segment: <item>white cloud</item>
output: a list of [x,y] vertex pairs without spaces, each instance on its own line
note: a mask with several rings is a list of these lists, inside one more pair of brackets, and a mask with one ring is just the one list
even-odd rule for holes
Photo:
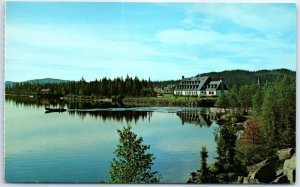
[[93,31],[89,32],[87,28],[79,26],[75,27],[70,27],[66,26],[62,28],[54,26],[32,25],[8,25],[6,38],[7,38],[8,47],[10,47],[10,43],[14,49],[16,44],[26,45],[40,49],[53,50],[71,54],[77,56],[81,54],[87,55],[98,56],[123,57],[121,58],[151,55],[157,53],[154,49],[139,43],[138,39],[134,40],[126,39],[126,35],[125,37],[112,33],[108,36],[105,29],[91,27],[90,29],[97,29],[98,32]]
[[159,41],[163,43],[174,44],[183,45],[181,44],[192,45],[208,45],[214,44],[220,42],[241,42],[246,41],[252,36],[246,35],[242,35],[237,33],[225,34],[213,31],[204,30],[196,29],[187,30],[185,29],[169,29],[157,33],[156,36]]
[[[128,33],[114,27],[114,24],[108,25],[95,24],[79,25],[47,25],[21,24],[7,24],[6,31],[6,70],[7,80],[22,80],[32,78],[43,78],[44,73],[50,77],[54,77],[67,75],[76,80],[83,75],[88,81],[104,76],[111,77],[131,75],[146,78],[151,77],[152,80],[176,79],[182,75],[190,76],[207,71],[221,71],[227,69],[260,69],[268,67],[271,62],[274,68],[284,67],[292,69],[296,66],[295,55],[296,46],[292,36],[295,25],[293,12],[284,6],[271,5],[227,4],[192,4],[187,6],[186,17],[179,18],[177,28],[174,24],[171,28],[159,27],[150,32],[142,33],[135,31]],[[217,28],[215,27],[224,20],[232,24],[230,30],[222,31],[224,24]],[[246,27],[256,31],[245,31],[239,27]],[[15,73],[16,69],[21,73]]]
[[284,5],[276,4],[201,4],[197,5],[189,6],[186,9],[189,15],[197,14],[201,13],[209,17],[205,19],[224,19],[232,22],[238,25],[256,30],[257,31],[267,34],[270,37],[279,35],[283,36],[286,32],[291,30],[295,30],[296,25],[296,11],[291,11],[291,8]]
[[[8,75],[12,77],[10,72],[14,71],[15,67],[22,67],[27,70],[42,69],[42,66],[48,67],[52,65],[56,72],[67,72],[70,67],[76,67],[82,71],[81,75],[93,74],[92,79],[96,79],[96,75],[92,73],[98,69],[109,69],[105,72],[100,72],[103,74],[111,73],[112,77],[121,76],[112,71],[121,69],[122,74],[134,74],[133,71],[141,71],[146,67],[151,67],[158,62],[153,62],[152,58],[162,57],[166,55],[154,47],[144,43],[144,39],[140,39],[132,34],[132,38],[114,33],[108,34],[106,30],[102,30],[96,27],[97,31],[93,30],[90,32],[85,28],[81,29],[77,27],[69,27],[67,26],[62,29],[53,26],[33,25],[8,25],[6,35],[7,42],[6,49]],[[60,67],[64,66],[68,69],[61,69],[58,71],[56,67]],[[91,71],[83,71],[88,68]]]

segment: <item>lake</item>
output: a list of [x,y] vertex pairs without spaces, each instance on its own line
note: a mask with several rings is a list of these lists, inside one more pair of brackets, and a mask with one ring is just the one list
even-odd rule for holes
[[[5,178],[7,182],[50,182],[67,183],[72,182],[95,183],[108,180],[108,171],[110,167],[110,161],[115,157],[113,153],[117,146],[119,137],[117,131],[130,123],[133,130],[139,137],[143,137],[144,143],[151,146],[148,152],[154,154],[155,158],[152,171],[157,171],[163,177],[161,183],[185,183],[188,179],[189,173],[200,168],[200,151],[202,146],[206,145],[209,157],[207,163],[212,163],[216,154],[216,144],[214,140],[214,130],[218,128],[207,108],[164,107],[98,108],[94,105],[57,103],[53,104],[42,101],[29,100],[23,101],[6,98],[5,103]],[[44,105],[53,106],[64,106],[70,110],[60,113],[45,113]]]

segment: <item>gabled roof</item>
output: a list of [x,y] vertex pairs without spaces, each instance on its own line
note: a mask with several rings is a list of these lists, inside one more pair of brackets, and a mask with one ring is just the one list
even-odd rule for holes
[[[207,89],[206,87],[206,91],[212,91],[221,90],[222,88],[221,86],[222,82],[221,80],[217,81],[211,81],[209,84]],[[224,90],[228,90],[228,89],[224,83],[223,82],[223,87]],[[209,87],[212,86],[215,85],[214,87]]]
[[203,87],[206,82],[209,78],[208,76],[203,76],[205,77],[201,77],[201,80],[198,88],[201,89],[206,89]]
[[[198,87],[196,88],[188,89],[188,88],[186,89],[191,90],[205,90],[205,87],[204,86],[207,81],[210,78],[207,76],[202,76],[204,77],[198,76],[195,77],[187,78],[182,79],[178,85],[180,86],[185,85],[189,86],[190,85],[195,85]],[[188,84],[184,84],[185,81],[198,81],[201,83]],[[178,89],[178,87],[175,88]]]

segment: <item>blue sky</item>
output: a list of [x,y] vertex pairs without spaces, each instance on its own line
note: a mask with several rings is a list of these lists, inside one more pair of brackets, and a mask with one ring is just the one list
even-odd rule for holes
[[74,3],[61,2],[51,3],[7,2],[6,11],[6,80],[17,81],[48,77],[72,80],[78,80],[82,77],[89,81],[105,77],[114,78],[118,76],[137,76],[144,79],[161,80],[180,79],[182,74],[187,77],[206,72],[236,69],[252,70],[286,68],[296,71],[296,8],[294,4],[227,4],[181,3]]

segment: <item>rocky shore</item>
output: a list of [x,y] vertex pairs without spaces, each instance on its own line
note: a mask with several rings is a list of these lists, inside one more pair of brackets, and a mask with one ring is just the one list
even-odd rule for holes
[[238,179],[237,183],[240,184],[291,184],[295,183],[296,171],[296,156],[295,149],[291,148],[286,148],[288,149],[283,149],[278,151],[277,155],[275,157],[266,159],[257,164],[254,165],[247,168],[249,173],[248,172],[248,176],[239,176]]
[[[278,151],[276,156],[272,157],[273,158],[268,158],[252,166],[247,167],[248,172],[248,176],[239,176],[236,183],[239,184],[294,184],[296,177],[296,154],[294,148],[283,149]],[[199,169],[195,172],[191,172],[187,183],[198,183]]]

